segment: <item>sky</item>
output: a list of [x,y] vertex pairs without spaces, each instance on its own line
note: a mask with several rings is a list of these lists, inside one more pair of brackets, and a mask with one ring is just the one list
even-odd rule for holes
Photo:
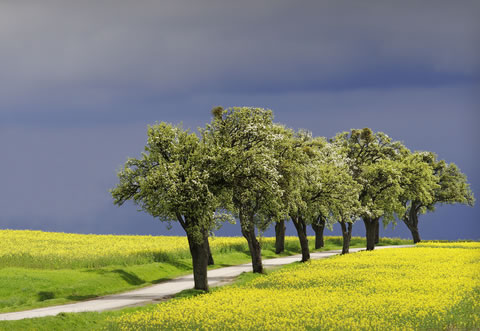
[[[332,137],[338,132],[365,127],[384,132],[413,150],[432,150],[442,159],[457,164],[466,175],[477,198],[480,191],[479,161],[480,85],[480,2],[475,0],[443,1],[347,1],[343,0],[321,1],[204,1],[163,0],[159,1],[30,1],[0,0],[0,229],[30,229],[79,233],[183,235],[178,225],[168,230],[165,225],[128,203],[121,207],[114,206],[109,191],[117,182],[116,174],[128,157],[138,157],[145,146],[147,125],[159,122],[180,123],[194,131],[210,121],[212,106],[252,106],[273,109],[275,121],[296,129],[307,129],[317,136]],[[437,212],[421,215],[419,227],[423,239],[480,239],[480,206],[448,205],[437,207]],[[397,226],[381,230],[381,235],[410,238],[407,228],[400,221]],[[217,235],[240,235],[239,224],[224,226]],[[364,225],[359,222],[354,225],[354,235],[365,235]],[[339,235],[339,228],[335,227],[328,235]],[[294,227],[288,224],[288,234],[294,235]]]

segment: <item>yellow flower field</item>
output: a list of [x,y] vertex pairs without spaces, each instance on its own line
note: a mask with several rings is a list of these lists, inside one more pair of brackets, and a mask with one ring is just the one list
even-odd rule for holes
[[[12,266],[34,268],[63,268],[100,267],[115,264],[125,265],[177,260],[181,258],[191,258],[186,237],[174,236],[144,236],[76,234],[25,230],[0,230],[0,267]],[[215,237],[210,239],[212,254],[220,252],[228,252],[234,250],[248,250],[247,241],[242,237]],[[297,237],[286,237],[286,245],[299,242]],[[262,238],[263,244],[274,245],[274,238]]]
[[434,247],[453,248],[465,248],[480,249],[480,242],[447,242],[449,243],[441,242],[429,241],[427,242],[421,242],[417,244],[417,246],[424,247]]
[[219,330],[296,330],[301,329],[314,330],[459,330],[480,328],[480,246],[476,243],[454,243],[455,248],[450,248],[451,244],[427,243],[414,248],[387,249],[340,256],[285,268],[257,278],[245,285],[224,288],[205,295],[170,301],[159,305],[153,310],[127,314],[112,322],[112,329],[135,330],[165,329],[180,330],[188,329]]

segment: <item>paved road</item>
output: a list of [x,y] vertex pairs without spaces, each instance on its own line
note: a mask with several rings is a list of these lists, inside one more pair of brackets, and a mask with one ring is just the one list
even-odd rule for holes
[[[180,277],[151,286],[119,294],[110,295],[76,303],[42,308],[24,311],[0,314],[0,320],[18,320],[28,318],[51,316],[56,315],[62,312],[68,313],[77,312],[102,311],[111,310],[140,305],[158,301],[163,301],[170,298],[177,293],[184,290],[194,288],[193,275],[189,275]],[[242,273],[252,271],[251,263],[241,265],[221,268],[208,271],[208,280],[210,286],[219,286],[229,282]],[[264,267],[269,268],[285,265],[301,260],[301,255],[294,255],[292,256],[263,260]],[[333,251],[317,252],[311,253],[311,259],[319,259],[328,257],[339,254],[342,251],[335,250]],[[414,247],[414,245],[399,245],[395,246],[377,246],[376,249],[405,247]],[[356,252],[365,249],[361,248],[351,248],[349,252]]]

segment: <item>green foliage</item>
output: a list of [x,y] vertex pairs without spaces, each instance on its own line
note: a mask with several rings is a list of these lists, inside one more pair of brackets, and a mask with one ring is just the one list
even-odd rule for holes
[[212,190],[216,192],[223,207],[239,216],[243,227],[253,227],[255,223],[264,225],[269,223],[269,219],[263,216],[277,213],[281,206],[280,200],[283,193],[278,184],[280,178],[277,168],[277,161],[274,156],[273,149],[276,137],[272,134],[273,130],[273,116],[271,111],[259,108],[239,107],[224,109],[216,109],[212,121],[202,132],[210,158],[208,163],[211,173]]
[[424,205],[428,205],[434,202],[435,196],[435,191],[439,189],[438,180],[433,171],[433,169],[425,160],[425,153],[420,153],[416,152],[407,156],[403,159],[401,164],[402,168],[402,180],[401,184],[403,189],[400,199],[405,203],[412,200],[416,200],[420,202]]
[[361,207],[360,213],[363,218],[376,219],[383,217],[384,223],[394,222],[394,214],[403,214],[403,205],[398,201],[403,191],[401,184],[402,177],[401,168],[401,161],[408,153],[408,149],[401,143],[393,140],[382,132],[373,133],[371,129],[365,128],[360,130],[354,128],[349,132],[338,133],[331,141],[337,145],[345,154],[353,179],[360,185],[359,200]]
[[473,206],[475,201],[473,193],[471,190],[466,177],[454,163],[447,164],[444,160],[437,160],[436,154],[429,152],[416,152],[403,158],[402,165],[403,165],[402,174],[403,179],[402,186],[404,191],[400,198],[405,208],[405,212],[401,217],[406,224],[415,228],[418,222],[418,215],[430,211],[434,211],[437,204],[453,204],[458,203]]
[[440,187],[438,184],[438,178],[434,173],[433,169],[430,164],[425,161],[432,160],[433,155],[430,153],[420,153],[416,152],[405,157],[401,163],[402,169],[402,179],[401,184],[403,191],[400,197],[400,201],[403,205],[404,209],[403,214],[399,214],[405,222],[409,222],[414,225],[411,213],[416,213],[423,212],[427,209],[423,206],[431,205],[435,199],[435,192]]
[[403,206],[399,200],[399,195],[403,192],[401,186],[402,174],[399,162],[386,159],[383,159],[371,164],[362,166],[361,182],[363,182],[363,188],[360,197],[360,201],[362,205],[364,215],[369,218],[378,218],[383,217],[384,223],[388,223],[394,220],[394,213],[401,214],[403,211]]
[[327,221],[327,226],[331,227],[333,223],[342,221],[349,222],[354,222],[358,217],[361,211],[359,200],[359,195],[361,187],[353,178],[351,169],[349,168],[347,156],[338,145],[332,143],[328,143],[319,150],[315,167],[318,172],[319,176],[311,177],[307,180],[310,186],[308,190],[311,194],[310,199],[314,204],[314,208],[318,209]]
[[292,130],[278,124],[274,126],[273,134],[277,137],[274,146],[275,159],[278,161],[277,166],[277,170],[279,174],[279,179],[278,183],[283,192],[282,197],[282,213],[280,213],[279,218],[285,218],[293,212],[298,210],[300,204],[302,204],[301,189],[305,184],[303,174],[304,169],[303,165],[307,164],[307,160],[304,156],[311,152],[310,147],[305,145],[303,140],[311,138],[307,133],[301,134],[297,134]]
[[419,212],[434,211],[437,204],[453,204],[458,203],[473,206],[475,201],[473,193],[471,190],[466,177],[454,163],[447,164],[444,160],[437,160],[436,154],[429,152],[416,152],[407,156],[402,159],[402,174],[403,180],[402,185],[404,189],[401,199],[405,205],[414,202]]
[[429,209],[433,209],[433,204],[435,203],[450,204],[459,203],[473,206],[475,202],[474,196],[467,181],[467,178],[454,163],[447,164],[440,161],[438,166],[434,166],[435,175],[439,178],[439,186],[435,191],[435,200],[429,205]]
[[176,221],[180,222],[185,231],[197,241],[202,242],[206,233],[217,225],[213,216],[214,211],[218,204],[216,197],[210,190],[209,185],[210,174],[206,165],[208,159],[206,147],[195,134],[178,127],[163,122],[148,127],[148,138],[146,147],[141,159],[130,158],[118,175],[120,182],[111,192],[115,204],[121,205],[127,200],[133,200],[141,209],[163,221]]
[[292,218],[299,218],[307,224],[313,223],[320,217],[327,218],[330,225],[339,220],[346,218],[351,219],[358,209],[358,194],[359,186],[353,179],[344,154],[338,146],[327,142],[323,137],[313,138],[310,132],[304,131],[295,132],[278,125],[276,134],[283,138],[277,140],[276,151],[281,177],[280,184],[284,192],[283,200],[284,208]]

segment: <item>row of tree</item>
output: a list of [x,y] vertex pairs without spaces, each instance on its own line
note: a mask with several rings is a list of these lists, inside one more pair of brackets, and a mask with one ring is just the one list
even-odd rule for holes
[[148,127],[148,140],[141,158],[129,158],[124,167],[118,174],[119,182],[111,191],[115,204],[120,205],[130,199],[144,211],[166,222],[178,221],[187,235],[193,263],[195,289],[208,290],[207,265],[213,263],[208,241],[209,235],[225,221],[239,220],[242,234],[248,242],[254,272],[263,273],[260,245],[255,230],[263,231],[275,223],[277,254],[284,250],[285,222],[291,220],[297,231],[302,251],[302,262],[310,259],[306,226],[311,226],[316,233],[315,248],[323,247],[323,229],[339,222],[343,237],[343,254],[348,253],[353,224],[358,220],[363,220],[366,231],[367,250],[373,250],[377,242],[380,219],[386,225],[401,219],[411,231],[415,243],[420,241],[418,218],[420,214],[434,210],[438,203],[460,203],[473,205],[474,199],[466,178],[454,164],[448,164],[430,152],[412,152],[401,143],[380,132],[375,133],[368,128],[340,133],[328,140],[322,137],[313,137],[311,133],[303,130],[295,131],[273,121],[273,113],[269,110],[246,107],[224,109],[216,106],[212,111],[212,121],[199,131],[199,135],[163,122]]

